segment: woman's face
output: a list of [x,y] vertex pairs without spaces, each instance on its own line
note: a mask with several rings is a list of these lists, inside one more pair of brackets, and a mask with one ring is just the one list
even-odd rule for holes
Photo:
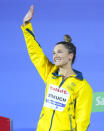
[[70,61],[70,65],[72,62],[73,54],[72,53],[70,54],[69,55],[68,50],[63,46],[65,45],[60,44],[58,45],[56,45],[53,51],[53,59],[56,66],[62,66],[68,64]]

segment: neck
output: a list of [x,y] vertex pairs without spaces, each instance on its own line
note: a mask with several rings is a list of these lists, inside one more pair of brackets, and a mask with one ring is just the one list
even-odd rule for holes
[[66,77],[65,78],[71,75],[74,75],[75,73],[72,69],[72,68],[71,64],[67,64],[65,65],[64,65],[60,67],[59,66],[60,73],[64,76],[62,77]]

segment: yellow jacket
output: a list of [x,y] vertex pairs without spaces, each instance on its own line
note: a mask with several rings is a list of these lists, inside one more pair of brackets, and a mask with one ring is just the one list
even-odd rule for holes
[[25,26],[21,26],[25,39],[29,55],[32,62],[34,64],[40,75],[46,84],[45,93],[44,105],[43,106],[37,128],[37,131],[86,131],[90,123],[90,119],[92,103],[92,99],[93,93],[92,89],[88,83],[83,77],[81,72],[75,70],[73,71],[77,74],[76,75],[70,76],[65,80],[63,80],[58,68],[58,67],[51,63],[48,59],[44,54],[41,47],[35,39],[35,36],[32,28],[31,23],[30,23]]

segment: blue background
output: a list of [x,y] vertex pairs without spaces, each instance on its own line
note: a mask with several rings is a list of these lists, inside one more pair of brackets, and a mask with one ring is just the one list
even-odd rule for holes
[[[45,85],[39,75],[34,66],[31,62],[27,51],[25,42],[21,28],[22,22],[25,15],[29,9],[31,4],[34,4],[35,8],[35,13],[32,22],[33,27],[37,40],[40,44],[48,58],[53,62],[52,57],[52,51],[56,43],[63,40],[64,34],[71,34],[73,41],[77,48],[77,57],[73,67],[74,68],[81,71],[86,79],[92,87],[94,92],[104,92],[103,84],[104,80],[104,26],[104,0],[44,0],[46,1],[40,0],[0,0],[0,116],[3,116],[11,118],[13,122],[13,131],[31,131],[35,130],[39,117],[40,112],[42,108],[44,96],[44,91]],[[104,128],[103,124],[104,112],[100,112],[96,113],[91,113],[91,124],[88,131],[94,131],[103,130]]]

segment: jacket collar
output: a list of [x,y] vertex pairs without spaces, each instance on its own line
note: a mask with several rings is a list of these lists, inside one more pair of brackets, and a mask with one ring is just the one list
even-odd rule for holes
[[[76,74],[75,78],[77,78],[81,80],[83,80],[83,76],[82,73],[74,69],[73,70]],[[59,68],[56,72],[52,73],[54,76],[61,76],[63,75],[59,74]]]

